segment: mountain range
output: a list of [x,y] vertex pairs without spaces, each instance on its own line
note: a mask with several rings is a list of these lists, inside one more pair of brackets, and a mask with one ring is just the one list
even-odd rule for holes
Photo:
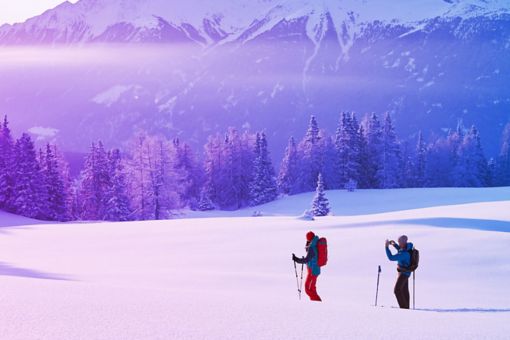
[[81,0],[74,4],[67,2],[23,23],[0,26],[0,112],[8,113],[17,129],[31,129],[41,139],[55,139],[69,150],[84,150],[92,140],[99,138],[112,146],[122,146],[139,130],[180,136],[198,145],[204,142],[208,134],[223,131],[229,126],[267,131],[275,154],[280,155],[289,136],[301,137],[311,114],[316,115],[322,127],[333,133],[341,111],[356,111],[360,117],[369,112],[393,114],[401,137],[412,141],[419,129],[427,135],[441,134],[461,121],[467,126],[477,124],[489,155],[496,155],[503,126],[510,120],[510,5],[509,1],[461,0],[379,1],[375,0],[258,0],[218,1],[192,0],[173,2],[158,0]]

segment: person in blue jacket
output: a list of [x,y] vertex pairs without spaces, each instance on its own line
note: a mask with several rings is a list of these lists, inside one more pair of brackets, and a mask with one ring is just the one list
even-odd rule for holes
[[320,297],[317,292],[316,283],[321,271],[320,267],[318,264],[318,257],[317,242],[319,241],[319,237],[315,235],[312,231],[311,231],[306,234],[306,239],[307,241],[306,246],[307,256],[299,258],[294,254],[292,254],[292,258],[294,262],[300,263],[307,264],[308,271],[307,276],[305,283],[305,292],[309,297],[311,301],[322,301]]
[[[408,237],[405,235],[401,235],[398,240],[398,244],[394,241],[385,240],[385,248],[387,256],[390,261],[397,261],[398,265],[397,267],[398,275],[394,289],[394,293],[397,299],[400,308],[409,309],[410,303],[410,298],[408,282],[411,272],[407,270],[411,264],[411,252],[413,248],[413,244],[408,241]],[[389,248],[390,244],[398,251],[393,255]]]

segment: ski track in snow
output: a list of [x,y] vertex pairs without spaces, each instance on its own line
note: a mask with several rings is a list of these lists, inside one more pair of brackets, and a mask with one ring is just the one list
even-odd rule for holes
[[[265,339],[394,339],[397,333],[412,334],[415,339],[507,339],[510,331],[510,295],[507,290],[510,285],[510,188],[490,189],[423,189],[346,192],[326,192],[336,213],[343,212],[345,216],[331,216],[311,222],[298,220],[293,213],[307,209],[312,193],[285,198],[257,208],[267,215],[287,214],[287,216],[235,217],[248,212],[216,212],[217,217],[203,218],[213,213],[196,214],[195,219],[117,223],[77,223],[47,224],[0,212],[1,225],[14,226],[0,228],[0,281],[2,287],[0,317],[1,339]],[[403,311],[393,308],[396,304],[392,291],[396,274],[395,265],[386,259],[383,244],[385,239],[397,237],[405,232],[420,251],[421,260],[416,279],[416,311]],[[318,290],[324,303],[311,303],[305,298],[298,300],[294,270],[290,257],[291,253],[304,254],[304,235],[310,228],[329,239],[329,262],[319,279]],[[379,301],[383,308],[373,308],[378,264],[382,266]]]

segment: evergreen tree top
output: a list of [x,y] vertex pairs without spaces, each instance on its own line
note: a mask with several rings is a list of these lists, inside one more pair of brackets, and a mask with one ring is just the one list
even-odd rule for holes
[[457,124],[456,131],[457,135],[461,138],[463,138],[465,129],[463,124],[462,120],[459,120]]
[[504,158],[506,158],[510,157],[510,123],[508,123],[505,127],[503,132],[501,146],[500,156]]
[[4,115],[4,118],[3,123],[1,127],[3,128],[1,129],[8,129],[8,119],[7,115]]
[[317,121],[314,115],[312,115],[310,119],[309,125],[306,134],[305,140],[313,144],[317,143],[320,137],[319,136],[319,130]]

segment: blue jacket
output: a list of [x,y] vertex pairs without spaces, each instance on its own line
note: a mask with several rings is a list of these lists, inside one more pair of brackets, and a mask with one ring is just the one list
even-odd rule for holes
[[[410,252],[413,248],[413,244],[409,242],[407,244],[407,248],[406,250],[400,249],[400,247],[396,244],[392,245],[398,250],[397,254],[393,255],[390,250],[389,247],[386,247],[386,252],[387,256],[390,261],[398,261],[398,266],[402,268],[407,268],[410,266],[411,262],[411,257]],[[412,274],[409,272],[402,272],[402,274],[409,277]]]
[[319,238],[318,236],[315,236],[310,243],[307,250],[307,254],[306,257],[298,258],[296,260],[297,263],[306,263],[309,268],[311,269],[312,275],[316,276],[320,275],[321,271],[320,267],[318,264],[318,254],[317,245]]

